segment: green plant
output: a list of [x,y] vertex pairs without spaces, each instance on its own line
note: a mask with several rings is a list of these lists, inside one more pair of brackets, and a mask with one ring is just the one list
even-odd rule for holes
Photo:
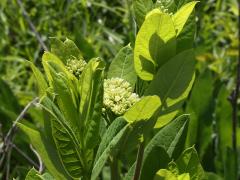
[[[181,40],[182,33],[189,23],[188,18],[197,2],[189,2],[171,14],[166,13],[157,8],[150,11],[143,22],[136,37],[134,52],[130,46],[123,47],[112,62],[107,73],[108,80],[104,80],[104,62],[97,57],[87,61],[87,65],[80,67],[79,72],[71,67],[69,61],[74,61],[76,67],[82,60],[82,54],[73,42],[67,39],[63,42],[53,38],[51,52],[44,52],[42,62],[47,79],[31,64],[34,73],[38,83],[40,100],[39,106],[46,112],[43,129],[37,131],[23,124],[17,124],[29,138],[31,142],[38,151],[47,168],[55,178],[73,179],[77,178],[88,179],[96,179],[107,161],[109,161],[112,173],[112,178],[121,178],[122,174],[119,165],[122,156],[127,156],[123,153],[120,157],[120,150],[125,146],[130,148],[127,152],[131,152],[140,143],[139,152],[143,150],[144,145],[151,136],[148,135],[157,122],[161,122],[161,117],[171,114],[160,128],[167,124],[175,117],[171,113],[176,112],[190,91],[194,77],[194,50],[182,47],[186,42]],[[153,177],[158,169],[171,158],[178,156],[182,148],[175,149],[173,144],[177,144],[184,140],[184,131],[178,132],[175,128],[187,127],[188,115],[183,115],[159,131],[148,144],[145,155],[139,153],[137,159],[127,174],[126,178],[144,179],[148,177]],[[161,151],[167,156],[163,159],[159,159],[160,165],[150,168],[145,172],[145,165],[155,152]],[[131,101],[131,97],[138,98],[136,94],[131,94],[140,84],[145,84],[143,89],[137,88],[143,95],[139,100],[137,99],[125,105],[116,103],[121,100],[125,103]],[[161,144],[156,144],[149,147],[154,139],[162,136],[165,131],[170,134],[168,139],[163,139]],[[100,133],[104,133],[104,137],[100,139]],[[173,132],[169,132],[168,128],[173,128]],[[173,145],[167,149],[168,143]],[[143,161],[138,160],[143,155]],[[109,99],[114,100],[112,104]],[[190,24],[195,24],[191,20]],[[105,109],[102,109],[104,103]]]

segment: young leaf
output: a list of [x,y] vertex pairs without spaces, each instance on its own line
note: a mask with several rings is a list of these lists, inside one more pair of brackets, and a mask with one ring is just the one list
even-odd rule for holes
[[81,52],[72,40],[67,39],[63,42],[60,40],[56,38],[50,38],[51,42],[51,52],[60,58],[60,59],[65,65],[67,60],[72,58],[74,57],[78,59],[82,58]]
[[162,103],[165,104],[166,99],[169,98],[175,99],[182,95],[188,86],[192,78],[194,71],[194,67],[195,63],[194,58],[194,51],[192,50],[187,50],[177,55],[170,60],[164,65],[161,67],[150,84],[148,88],[145,93],[145,95],[156,95],[160,96]]
[[81,84],[80,91],[81,100],[80,105],[80,111],[82,124],[84,128],[84,129],[81,130],[84,131],[84,147],[91,149],[95,147],[99,139],[99,135],[95,133],[100,131],[99,130],[99,126],[101,118],[102,109],[103,93],[103,85],[104,69],[105,65],[104,62],[97,58],[89,61],[89,62],[85,68],[81,76],[80,83]]
[[132,48],[131,48],[130,45],[123,47],[116,56],[111,63],[108,72],[108,78],[118,77],[123,79],[130,83],[132,87],[134,87],[136,82],[137,76],[134,69],[134,65]]
[[174,14],[172,19],[173,19],[175,30],[176,28],[176,35],[178,36],[181,32],[184,26],[193,10],[195,6],[198,2],[197,1],[193,1],[191,2],[190,2],[181,7],[178,11]]
[[127,122],[132,123],[143,120],[147,120],[151,118],[157,109],[160,107],[161,103],[161,102],[158,96],[147,96],[145,97],[144,97],[139,101],[132,106],[124,115],[124,120],[125,118]]
[[54,179],[49,173],[45,173],[41,175],[35,168],[32,168],[27,174],[25,180],[54,180]]
[[55,147],[50,143],[49,143],[48,139],[44,137],[41,133],[22,124],[21,123],[17,123],[18,127],[26,134],[29,139],[31,144],[32,144],[39,154],[45,165],[51,174],[57,179],[66,179],[70,180],[71,178],[66,172],[62,165],[61,161],[60,160],[57,155],[57,153]]
[[170,15],[163,13],[158,9],[154,9],[147,15],[145,20],[138,33],[136,39],[134,51],[134,64],[136,72],[139,77],[144,80],[152,80],[155,73],[157,69],[167,62],[170,58],[174,56],[176,52],[176,41],[175,37],[176,37],[174,26]]

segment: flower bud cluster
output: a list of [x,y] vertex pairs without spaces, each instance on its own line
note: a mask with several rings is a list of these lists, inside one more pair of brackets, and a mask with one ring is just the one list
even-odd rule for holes
[[132,88],[128,82],[120,78],[112,78],[110,79],[105,79],[104,82],[104,97],[103,102],[104,106],[103,111],[107,110],[105,109],[110,109],[113,113],[117,115],[121,115],[125,113],[130,107],[138,101],[140,100],[139,96],[135,93],[132,93]]
[[171,11],[169,14],[169,10],[166,8],[164,6],[160,0],[157,0],[157,2],[160,6],[161,11],[170,15],[171,17],[173,14]]
[[67,60],[66,66],[67,70],[73,74],[78,78],[79,78],[83,70],[87,63],[86,62],[84,59],[78,59],[75,57],[72,58]]

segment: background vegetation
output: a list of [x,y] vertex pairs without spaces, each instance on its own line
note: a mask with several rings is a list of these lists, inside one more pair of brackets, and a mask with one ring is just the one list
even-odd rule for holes
[[[38,156],[28,142],[26,137],[19,131],[11,126],[27,104],[37,96],[35,79],[26,60],[31,61],[41,69],[41,57],[44,51],[50,48],[50,37],[66,38],[72,39],[83,53],[84,58],[88,59],[98,56],[105,60],[108,65],[119,50],[130,42],[134,43],[137,29],[132,8],[132,0],[126,0],[55,0],[0,0],[0,7],[0,179],[8,173],[11,178],[23,179],[31,167],[38,164]],[[187,138],[187,146],[195,145],[202,165],[205,171],[217,174],[221,177],[228,177],[229,171],[237,171],[240,175],[240,170],[237,166],[229,167],[230,161],[240,162],[240,156],[235,155],[240,144],[240,97],[235,106],[234,102],[239,53],[238,20],[238,0],[201,0],[196,9],[197,31],[195,45],[197,54],[196,77],[192,91],[180,112],[191,113],[191,118]],[[36,108],[32,108],[24,117],[24,121],[33,123],[37,126],[42,123],[43,117]],[[1,157],[4,153],[3,143],[10,129],[15,131],[9,141],[11,151],[8,155],[7,161],[3,162]],[[237,125],[233,127],[232,118],[234,107],[237,112]],[[234,129],[237,137],[237,141],[233,141]],[[214,179],[218,177],[213,174]]]

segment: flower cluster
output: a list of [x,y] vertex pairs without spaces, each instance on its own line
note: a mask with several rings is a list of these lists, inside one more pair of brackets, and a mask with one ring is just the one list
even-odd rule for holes
[[72,58],[67,60],[66,66],[69,72],[70,72],[76,76],[78,79],[80,76],[80,75],[87,63],[86,62],[84,59],[78,59],[75,57]]
[[128,82],[120,78],[112,78],[110,79],[105,79],[104,82],[104,97],[103,102],[104,106],[103,111],[107,110],[105,109],[110,109],[113,113],[117,115],[121,115],[125,113],[130,107],[138,101],[140,100],[139,96],[135,93],[132,93],[132,88]]

